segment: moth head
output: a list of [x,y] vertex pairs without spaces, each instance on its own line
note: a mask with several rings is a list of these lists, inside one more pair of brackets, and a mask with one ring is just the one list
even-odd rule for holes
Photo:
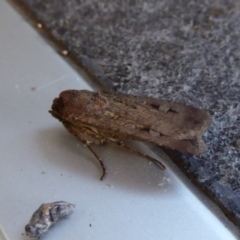
[[54,99],[50,112],[53,116],[54,117],[58,119],[62,122],[67,121],[70,119],[74,118],[73,113],[78,116],[78,118],[90,112],[97,111],[108,106],[110,104],[109,103],[106,97],[102,95],[98,92],[94,92],[85,90],[67,90],[60,93],[59,97]]
[[[76,99],[78,96],[76,92],[76,90],[68,90],[60,93],[59,97],[54,99],[52,104],[51,109],[49,112],[51,113],[53,117],[57,118],[59,121],[63,122],[67,119],[66,118],[65,116],[69,115],[70,112],[72,112],[72,110],[76,104],[75,105]],[[81,110],[81,108],[78,108],[78,110]]]

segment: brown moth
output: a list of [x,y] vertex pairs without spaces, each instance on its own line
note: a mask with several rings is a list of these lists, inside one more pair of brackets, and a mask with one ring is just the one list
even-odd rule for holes
[[133,140],[145,142],[151,142],[168,148],[193,154],[199,154],[203,152],[204,146],[201,136],[206,130],[210,124],[211,120],[210,116],[207,111],[183,104],[169,101],[152,98],[127,95],[114,95],[84,90],[67,90],[60,93],[59,97],[54,99],[51,110],[49,112],[63,124],[69,132],[78,138],[93,153],[100,163],[103,171],[101,181],[106,173],[105,167],[101,159],[92,149],[91,144],[113,143],[141,155],[157,164],[160,168],[165,169],[164,165],[155,159],[123,144],[122,140]]

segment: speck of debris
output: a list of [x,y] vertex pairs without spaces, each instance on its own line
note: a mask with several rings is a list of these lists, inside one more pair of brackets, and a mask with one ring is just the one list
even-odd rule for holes
[[68,51],[66,50],[62,50],[62,55],[66,56],[67,54],[68,56]]
[[31,87],[31,90],[34,91],[36,90],[36,87]]
[[40,30],[42,28],[42,24],[41,23],[37,23],[37,26]]
[[89,227],[92,227],[91,223],[90,225],[89,223]]
[[45,171],[40,172],[43,174],[44,174],[47,172]]

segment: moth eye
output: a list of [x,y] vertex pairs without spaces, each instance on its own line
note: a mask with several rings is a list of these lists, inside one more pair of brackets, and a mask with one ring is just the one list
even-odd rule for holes
[[170,108],[168,106],[164,105],[160,105],[158,109],[160,109],[158,110],[164,113],[167,113],[168,112]]
[[128,123],[129,124],[125,124],[124,127],[131,129],[135,129],[137,127],[135,125]]
[[160,136],[160,133],[157,132],[151,129],[150,128],[149,132],[151,136],[156,137]]

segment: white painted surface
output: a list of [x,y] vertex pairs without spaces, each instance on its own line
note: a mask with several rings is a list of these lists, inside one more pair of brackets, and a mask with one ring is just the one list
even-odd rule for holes
[[[154,165],[143,159],[108,145],[94,148],[104,160],[108,169],[107,178],[103,181],[98,180],[101,173],[100,168],[93,156],[66,131],[56,119],[52,118],[48,111],[54,98],[64,89],[91,89],[38,34],[6,1],[0,1],[0,103],[0,150],[1,154],[0,181],[0,224],[11,240],[28,238],[23,235],[25,226],[33,213],[42,203],[63,200],[76,204],[77,208],[72,216],[60,222],[45,235],[45,240],[61,239],[76,240],[82,239],[115,240],[130,240],[134,239],[143,240],[171,240],[230,240],[235,238],[225,227],[172,172],[169,168],[164,173]],[[137,145],[138,148],[151,154],[150,150],[142,145]],[[0,232],[0,240],[4,239]]]

